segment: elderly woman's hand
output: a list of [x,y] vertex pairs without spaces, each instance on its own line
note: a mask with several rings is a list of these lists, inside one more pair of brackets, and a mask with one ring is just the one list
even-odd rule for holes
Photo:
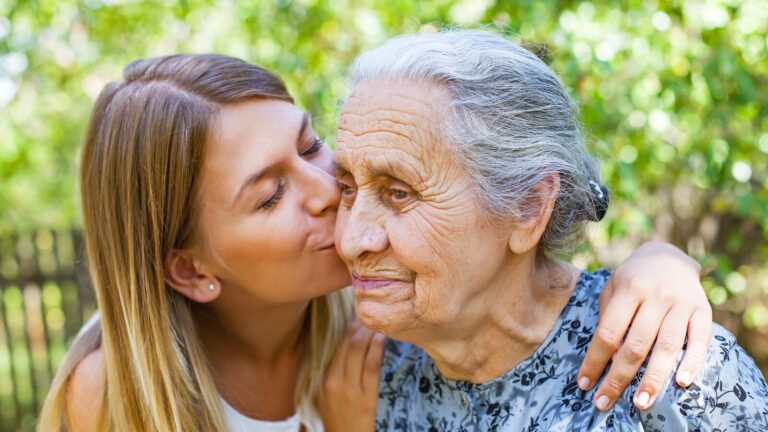
[[334,357],[326,373],[323,392],[318,403],[326,432],[364,431],[374,431],[378,398],[379,376],[386,337],[368,329],[355,322],[349,324],[347,332]]
[[676,383],[687,388],[697,375],[704,361],[711,331],[712,311],[699,281],[700,265],[676,247],[663,243],[645,243],[616,269],[600,296],[599,324],[578,375],[578,384],[584,390],[592,388],[611,359],[613,364],[594,396],[596,406],[603,411],[609,409],[630,383],[653,347],[649,363],[634,397],[635,405],[641,409],[649,408],[674,369],[687,334],[686,354],[677,368]]

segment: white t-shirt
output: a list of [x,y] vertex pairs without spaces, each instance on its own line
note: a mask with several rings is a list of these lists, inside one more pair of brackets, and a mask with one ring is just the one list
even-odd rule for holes
[[221,400],[228,431],[229,432],[299,432],[303,425],[306,432],[324,432],[322,420],[310,404],[306,403],[302,403],[296,413],[292,416],[286,419],[277,421],[270,421],[254,419],[246,416],[238,411],[222,398]]

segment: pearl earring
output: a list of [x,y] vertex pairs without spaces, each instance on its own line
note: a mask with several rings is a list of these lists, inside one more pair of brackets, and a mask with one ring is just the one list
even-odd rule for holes
[[212,283],[208,285],[208,290],[212,292],[213,291],[216,289],[216,286]]

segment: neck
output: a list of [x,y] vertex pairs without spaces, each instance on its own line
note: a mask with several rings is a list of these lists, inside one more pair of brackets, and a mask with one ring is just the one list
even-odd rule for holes
[[535,252],[525,256],[513,256],[505,263],[490,283],[468,301],[454,325],[443,326],[439,329],[431,328],[425,331],[430,337],[414,338],[414,342],[423,348],[433,359],[439,371],[448,379],[482,383],[499,377],[533,354],[550,332],[571,295],[580,272],[574,267],[544,258],[537,259]]
[[266,303],[239,289],[224,287],[224,290],[217,300],[209,304],[196,305],[195,316],[196,325],[206,354],[211,365],[211,371],[219,394],[237,410],[249,417],[267,420],[281,420],[295,413],[294,394],[306,353],[306,323],[309,301],[276,305]]
[[300,356],[303,351],[305,339],[304,334],[309,301],[279,305],[268,304],[243,296],[229,296],[235,298],[226,298],[223,292],[218,301],[205,305],[198,305],[195,319],[203,344],[212,360],[219,356],[234,357],[244,359],[255,365],[268,365],[282,362],[288,357]]

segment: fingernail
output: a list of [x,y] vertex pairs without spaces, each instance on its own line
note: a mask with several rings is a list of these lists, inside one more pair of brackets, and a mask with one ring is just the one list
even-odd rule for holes
[[580,377],[577,381],[579,387],[583,390],[589,390],[591,384],[591,380],[589,378],[582,376],[584,377]]
[[648,392],[643,391],[637,396],[636,401],[637,405],[642,408],[647,408],[650,400],[650,396]]
[[602,410],[606,410],[608,407],[610,400],[606,395],[601,395],[596,401],[596,405],[598,409]]
[[688,371],[684,371],[680,373],[678,377],[679,383],[685,386],[689,385],[690,383],[691,377],[691,373]]

